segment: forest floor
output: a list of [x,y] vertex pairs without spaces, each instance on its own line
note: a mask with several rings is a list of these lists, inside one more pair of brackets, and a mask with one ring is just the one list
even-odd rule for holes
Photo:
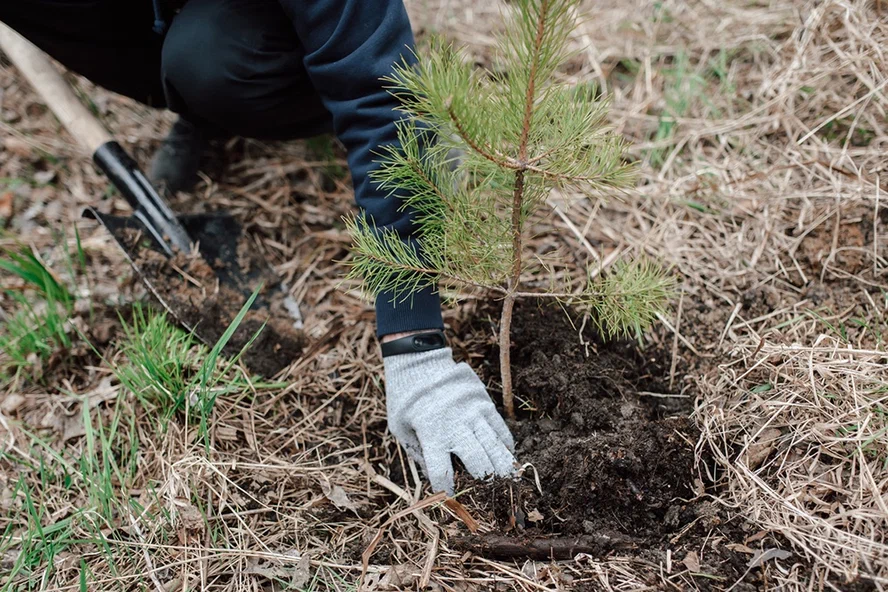
[[[160,316],[109,234],[80,214],[87,205],[106,213],[127,213],[125,204],[8,63],[0,60],[0,262],[14,261],[32,280],[0,271],[0,590],[556,590],[885,590],[888,584],[888,317],[888,6],[880,0],[752,1],[603,0],[586,2],[570,43],[577,49],[561,79],[598,85],[612,98],[611,124],[628,139],[641,172],[638,185],[620,200],[554,193],[550,215],[538,222],[532,247],[541,260],[560,262],[554,275],[576,278],[640,255],[664,263],[680,281],[676,300],[641,343],[603,342],[576,311],[522,305],[516,314],[513,356],[521,414],[514,424],[522,479],[475,482],[461,475],[456,503],[431,494],[386,429],[382,375],[371,304],[343,274],[350,241],[341,218],[354,208],[342,150],[329,139],[276,143],[231,139],[195,193],[175,198],[179,212],[229,211],[302,304],[307,342],[301,356],[276,376],[261,378],[220,358]],[[496,67],[491,44],[507,4],[446,0],[409,0],[408,7],[420,42],[437,33],[465,45],[478,65]],[[478,370],[497,399],[496,301],[473,295],[450,304],[445,317],[456,355]],[[144,165],[174,119],[71,77],[108,128]],[[526,278],[546,286],[551,275]]]

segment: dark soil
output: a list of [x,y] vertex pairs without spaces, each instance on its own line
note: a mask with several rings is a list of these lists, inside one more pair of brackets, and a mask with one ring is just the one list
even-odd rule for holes
[[[140,236],[132,236],[125,246],[132,258],[134,266],[164,308],[186,329],[191,330],[207,345],[214,346],[232,323],[248,298],[242,291],[234,289],[219,280],[216,268],[222,265],[217,261],[211,265],[199,256],[180,253],[171,259],[156,251],[139,244]],[[269,270],[268,277],[261,278],[265,287],[257,300],[263,304],[249,311],[231,337],[222,352],[229,356],[236,356],[256,337],[241,359],[255,374],[272,377],[300,356],[304,345],[304,334],[293,326],[293,320],[286,311],[283,302],[285,293],[275,287],[277,280]],[[249,246],[238,244],[238,263],[246,274],[250,268],[258,270],[267,268],[266,264],[250,253]]]
[[[529,559],[551,551],[551,557],[569,559],[575,554],[577,545],[600,557],[612,552],[639,558],[654,566],[666,565],[666,551],[671,551],[672,574],[685,571],[684,579],[704,589],[723,589],[746,577],[735,590],[752,589],[761,579],[761,569],[747,571],[750,549],[784,546],[767,537],[748,543],[752,531],[742,521],[733,521],[704,494],[704,485],[696,474],[694,448],[699,433],[689,418],[694,398],[676,396],[668,390],[671,359],[668,353],[642,350],[635,343],[622,341],[605,342],[590,329],[579,332],[582,319],[569,319],[560,307],[518,306],[514,324],[512,358],[516,395],[523,400],[521,416],[512,426],[518,460],[528,465],[519,481],[503,479],[482,483],[464,479],[459,485],[469,491],[459,498],[467,507],[497,525],[497,535],[510,537],[507,541],[465,535],[452,540],[456,547],[489,556],[516,558],[514,545],[526,545]],[[497,360],[499,351],[492,344],[486,360]],[[655,585],[659,574],[653,572],[651,585]]]

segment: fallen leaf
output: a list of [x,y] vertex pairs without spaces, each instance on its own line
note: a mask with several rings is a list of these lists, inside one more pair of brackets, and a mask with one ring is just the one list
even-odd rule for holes
[[691,572],[695,573],[699,573],[701,568],[698,556],[695,551],[689,551],[685,557],[682,562],[687,569]]
[[311,575],[310,571],[311,565],[311,559],[309,553],[303,553],[296,565],[290,584],[291,589],[302,590],[308,585],[311,579]]
[[84,393],[88,398],[90,410],[105,402],[114,399],[119,395],[120,386],[112,386],[112,377],[104,377],[93,390]]
[[233,441],[238,441],[237,431],[238,432],[237,428],[230,426],[217,426],[214,430],[215,437],[220,440]]
[[15,393],[4,395],[2,402],[0,400],[0,410],[6,414],[12,414],[27,400],[21,395]]
[[532,509],[527,515],[527,519],[532,522],[541,522],[544,518],[543,514],[536,509]]
[[14,155],[25,158],[30,158],[32,155],[31,145],[23,139],[13,136],[9,136],[3,139],[3,146],[6,151]]
[[466,526],[472,533],[477,532],[479,527],[478,523],[465,506],[453,498],[447,498],[445,504],[450,510],[454,512],[457,516]]
[[83,421],[83,417],[81,413],[75,413],[74,415],[65,418],[64,422],[63,441],[66,441],[84,436],[87,433]]
[[757,551],[755,555],[750,560],[747,565],[750,568],[758,567],[770,560],[783,559],[789,558],[792,554],[791,552],[775,548],[771,548],[769,549]]
[[724,546],[731,551],[738,552],[753,555],[757,551],[743,544],[737,543],[731,543]]
[[321,487],[325,497],[339,510],[349,510],[355,512],[357,515],[357,506],[352,502],[343,488],[338,485],[332,485],[325,481],[321,481]]
[[39,171],[34,173],[33,177],[35,181],[39,184],[44,185],[49,184],[55,177],[57,173],[53,170],[45,170],[43,171]]
[[768,534],[767,531],[760,531],[756,533],[747,537],[745,543],[748,544],[758,541],[762,539]]
[[0,220],[7,222],[13,217],[14,211],[14,194],[10,191],[0,193]]
[[773,451],[777,444],[778,440],[782,433],[779,429],[774,428],[770,428],[762,431],[755,443],[751,444],[747,449],[745,456],[745,464],[751,469],[756,469],[764,462]]
[[383,590],[402,590],[411,588],[419,580],[421,573],[415,566],[408,564],[397,564],[389,567],[379,582],[378,589]]

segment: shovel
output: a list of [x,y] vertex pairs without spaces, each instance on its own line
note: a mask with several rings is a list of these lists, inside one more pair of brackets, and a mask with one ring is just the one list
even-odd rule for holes
[[[56,117],[93,159],[134,210],[130,217],[111,216],[88,207],[83,216],[95,219],[108,230],[152,293],[176,321],[208,345],[214,346],[245,301],[262,286],[252,308],[225,350],[228,354],[236,354],[262,330],[243,358],[249,367],[269,377],[291,362],[302,347],[302,319],[298,306],[267,264],[253,255],[237,222],[228,214],[206,214],[177,216],[144,175],[136,163],[80,101],[43,52],[11,28],[0,22],[0,48],[38,92]],[[204,264],[200,278],[187,267],[195,247]]]

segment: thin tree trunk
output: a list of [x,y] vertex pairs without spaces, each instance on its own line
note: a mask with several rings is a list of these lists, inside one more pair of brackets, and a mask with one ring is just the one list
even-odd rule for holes
[[515,301],[515,297],[511,295],[507,295],[504,300],[499,330],[500,360],[501,373],[503,392],[503,403],[506,414],[509,419],[515,419],[514,397],[513,392],[510,359],[510,353],[511,339],[510,339],[512,315]]
[[503,403],[508,418],[515,419],[515,414],[510,359],[511,335],[511,324],[516,294],[519,289],[522,266],[523,201],[525,189],[525,177],[527,166],[529,135],[532,121],[534,102],[536,91],[536,79],[543,38],[549,10],[549,0],[543,0],[534,46],[534,54],[530,69],[528,84],[526,91],[525,110],[518,149],[518,162],[521,168],[516,171],[511,211],[512,249],[512,271],[503,307],[500,326],[500,362],[503,387]]
[[503,386],[503,402],[508,419],[515,419],[514,398],[512,382],[510,359],[511,335],[511,324],[516,292],[520,286],[520,279],[522,268],[522,210],[524,187],[524,171],[517,171],[515,175],[515,186],[514,190],[511,216],[512,236],[512,270],[507,292],[504,301],[500,325],[500,363]]

